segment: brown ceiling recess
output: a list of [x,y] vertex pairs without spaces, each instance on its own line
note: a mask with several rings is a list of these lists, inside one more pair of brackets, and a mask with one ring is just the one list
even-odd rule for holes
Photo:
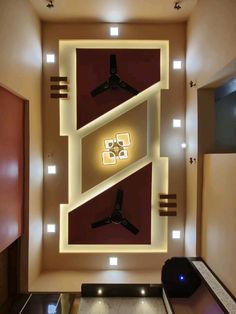
[[[146,166],[84,204],[69,213],[69,244],[151,244],[151,192],[152,170],[152,165],[151,163]],[[118,188],[124,190],[123,201],[123,215],[135,226],[139,229],[139,233],[135,235],[119,224],[110,224],[92,230],[91,224],[106,217],[111,215],[115,204],[117,192]]]
[[132,94],[122,89],[109,89],[94,97],[91,96],[91,91],[108,79],[110,71],[110,54],[116,54],[117,72],[121,79],[133,87],[139,92],[143,91],[160,80],[160,49],[77,49],[77,128],[80,128],[132,97]]

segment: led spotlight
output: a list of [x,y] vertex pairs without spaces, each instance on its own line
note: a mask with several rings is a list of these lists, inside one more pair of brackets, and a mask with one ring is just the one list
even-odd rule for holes
[[118,36],[119,34],[119,28],[117,27],[110,27],[110,36]]
[[173,63],[173,69],[176,69],[177,70],[182,68],[182,61],[178,60],[174,60]]
[[173,128],[180,128],[181,126],[181,120],[179,119],[173,119]]
[[55,54],[47,54],[46,57],[46,62],[49,63],[54,63],[55,61]]
[[55,233],[56,231],[56,225],[54,224],[47,224],[47,232],[50,233]]
[[54,165],[49,165],[48,168],[48,174],[56,174],[56,166]]
[[141,289],[141,294],[144,295],[145,295],[145,290],[143,289]]
[[113,266],[117,266],[118,264],[118,258],[116,257],[110,257],[109,260],[109,265]]
[[102,289],[98,289],[97,293],[99,294],[97,295],[102,295]]

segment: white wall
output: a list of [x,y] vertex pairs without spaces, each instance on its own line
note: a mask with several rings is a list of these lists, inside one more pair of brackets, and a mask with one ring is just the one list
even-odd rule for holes
[[[236,28],[236,0],[199,0],[196,7],[188,22],[187,29],[187,54],[186,59],[187,81],[187,95],[186,118],[186,134],[188,146],[187,153],[187,161],[190,156],[198,158],[198,129],[197,125],[198,121],[197,102],[197,88],[201,87],[213,81],[215,75],[219,72],[236,57],[236,41],[234,40]],[[197,189],[201,189],[197,164],[191,165],[187,162],[187,196],[186,209],[187,207],[185,242],[187,256],[195,256],[199,251],[199,242],[197,238],[197,229],[200,224],[200,217],[198,209],[201,205],[198,195],[202,194]],[[189,80],[197,81],[197,87],[189,88]]]

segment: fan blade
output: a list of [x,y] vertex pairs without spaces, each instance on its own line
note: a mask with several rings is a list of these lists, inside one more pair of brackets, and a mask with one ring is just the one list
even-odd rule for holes
[[117,74],[117,68],[116,59],[116,55],[112,54],[110,56],[110,75],[115,74]]
[[100,227],[111,223],[112,222],[110,218],[111,217],[107,217],[103,219],[98,221],[91,224],[91,227],[94,228]]
[[123,190],[118,189],[117,193],[115,206],[115,210],[120,210],[120,211],[122,210],[123,196]]
[[93,90],[91,92],[91,96],[95,97],[96,96],[101,93],[107,90],[107,88],[108,90],[110,86],[108,81],[107,81],[103,83],[97,87]]
[[125,218],[121,221],[121,225],[122,225],[131,232],[136,235],[139,231],[139,229],[138,229],[133,225]]
[[118,84],[120,88],[124,89],[125,90],[134,95],[137,95],[139,92],[135,89],[129,85],[124,81],[120,81]]

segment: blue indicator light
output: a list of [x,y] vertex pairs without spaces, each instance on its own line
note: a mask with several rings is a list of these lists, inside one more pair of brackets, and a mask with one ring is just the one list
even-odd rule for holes
[[179,281],[184,282],[185,280],[185,276],[181,274],[179,276]]

